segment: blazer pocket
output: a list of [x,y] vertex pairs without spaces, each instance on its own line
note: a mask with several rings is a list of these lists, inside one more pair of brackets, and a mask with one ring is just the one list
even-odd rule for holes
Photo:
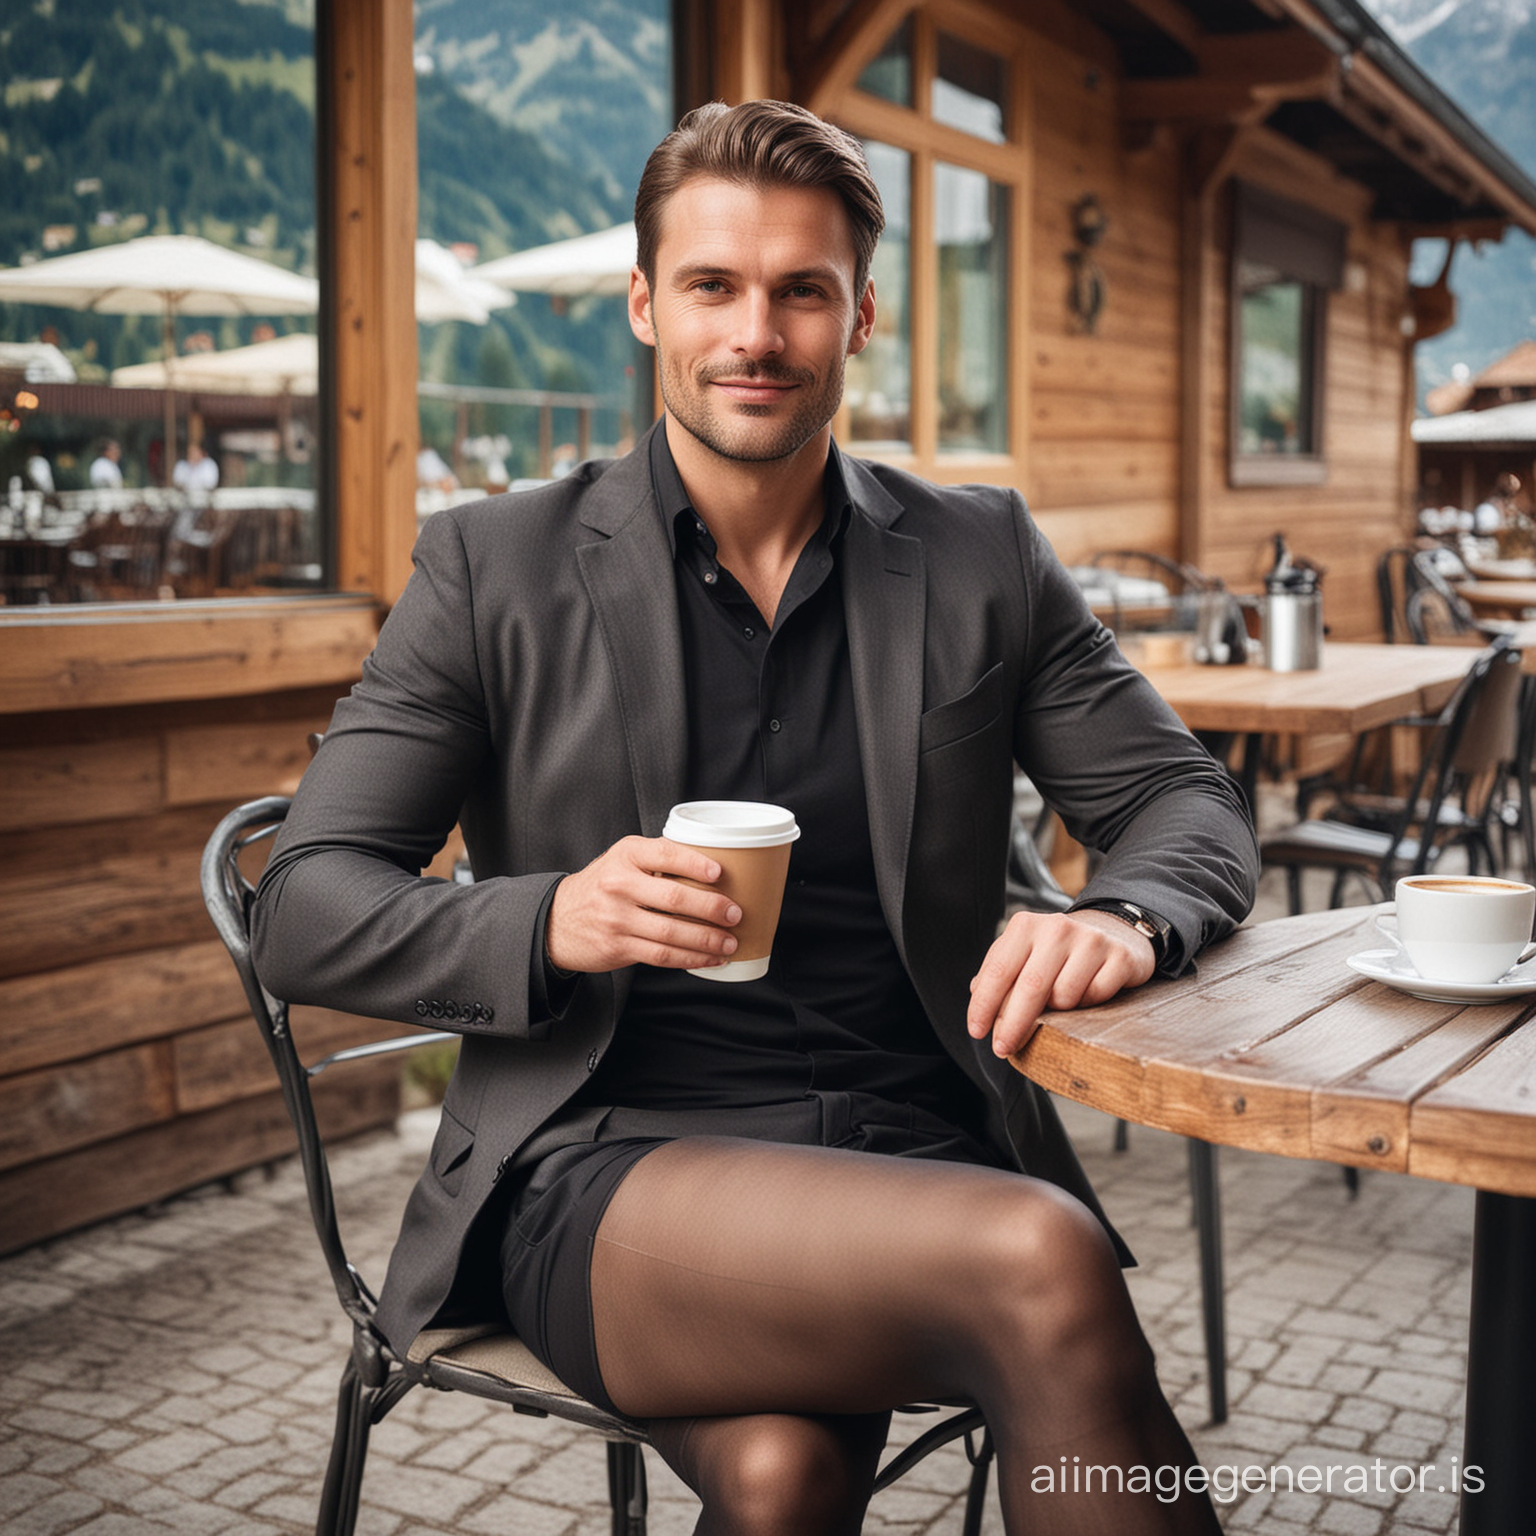
[[449,1196],[456,1196],[463,1179],[465,1169],[474,1149],[475,1134],[445,1108],[441,1112],[440,1124],[432,1147],[430,1166],[441,1189]]
[[976,734],[994,723],[1002,711],[1003,664],[999,662],[962,696],[923,712],[920,723],[920,754],[927,754]]

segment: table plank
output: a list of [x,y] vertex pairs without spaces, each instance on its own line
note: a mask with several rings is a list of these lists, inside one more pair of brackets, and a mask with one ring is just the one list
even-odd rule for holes
[[1520,619],[1527,609],[1536,609],[1536,581],[1497,580],[1458,583],[1456,592],[1480,615]]
[[1411,713],[1433,713],[1444,704],[1471,663],[1472,654],[1464,647],[1329,643],[1325,644],[1319,670],[1279,673],[1256,667],[1212,667],[1193,664],[1146,668],[1145,675],[1191,729],[1250,733],[1357,734]]
[[[1528,999],[1474,1006],[1415,999],[1352,972],[1344,960],[1374,940],[1378,906],[1307,915],[1242,930],[1201,957],[1199,977],[1152,984],[1102,1007],[1048,1016],[1014,1063],[1042,1086],[1110,1113],[1205,1140],[1261,1151],[1413,1173],[1515,1193],[1536,1193],[1536,1021],[1536,1004]],[[1460,1172],[1451,1166],[1452,1148],[1466,1160]],[[1483,1128],[1470,1136],[1469,1119]]]
[[1465,1068],[1418,1099],[1412,1109],[1409,1171],[1418,1175],[1513,1194],[1536,1196],[1536,1023],[1529,1022],[1536,1010],[1526,1009],[1523,1027],[1510,1029]]

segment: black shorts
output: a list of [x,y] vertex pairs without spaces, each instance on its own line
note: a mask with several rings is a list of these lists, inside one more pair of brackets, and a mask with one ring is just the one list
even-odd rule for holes
[[[651,1127],[648,1115],[620,1110],[603,1117],[596,1135],[613,1137],[560,1146],[539,1157],[534,1168],[521,1170],[526,1181],[516,1196],[501,1242],[502,1285],[508,1316],[517,1335],[571,1389],[610,1412],[619,1413],[604,1388],[597,1360],[590,1291],[590,1269],[595,1236],[609,1202],[630,1169],[649,1152],[677,1136],[623,1135],[622,1130]],[[999,1165],[976,1140],[939,1119],[907,1105],[890,1105],[863,1094],[835,1093],[787,1104],[696,1116],[696,1134],[746,1135],[759,1140],[835,1146],[881,1154]],[[678,1116],[665,1117],[675,1128]]]

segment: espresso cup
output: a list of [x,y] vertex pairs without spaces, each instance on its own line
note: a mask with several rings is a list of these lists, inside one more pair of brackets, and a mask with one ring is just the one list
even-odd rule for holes
[[1395,889],[1398,940],[1410,963],[1424,980],[1485,985],[1499,980],[1516,963],[1530,940],[1536,911],[1536,886],[1495,877],[1426,874],[1399,879]]
[[743,911],[741,921],[731,930],[738,940],[735,954],[722,965],[690,968],[690,974],[711,980],[737,982],[761,978],[769,968],[772,945],[781,909],[792,843],[801,835],[793,814],[781,806],[749,801],[709,800],[674,805],[663,829],[663,837],[704,850],[721,865],[721,876],[713,885],[686,879],[684,883],[726,895]]

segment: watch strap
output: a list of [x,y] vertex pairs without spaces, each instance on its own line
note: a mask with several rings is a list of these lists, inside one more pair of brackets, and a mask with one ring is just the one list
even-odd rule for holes
[[1121,920],[1148,939],[1154,950],[1155,962],[1160,966],[1168,951],[1171,924],[1138,904],[1122,899],[1102,899],[1085,903],[1071,910],[1076,911],[1102,911]]

